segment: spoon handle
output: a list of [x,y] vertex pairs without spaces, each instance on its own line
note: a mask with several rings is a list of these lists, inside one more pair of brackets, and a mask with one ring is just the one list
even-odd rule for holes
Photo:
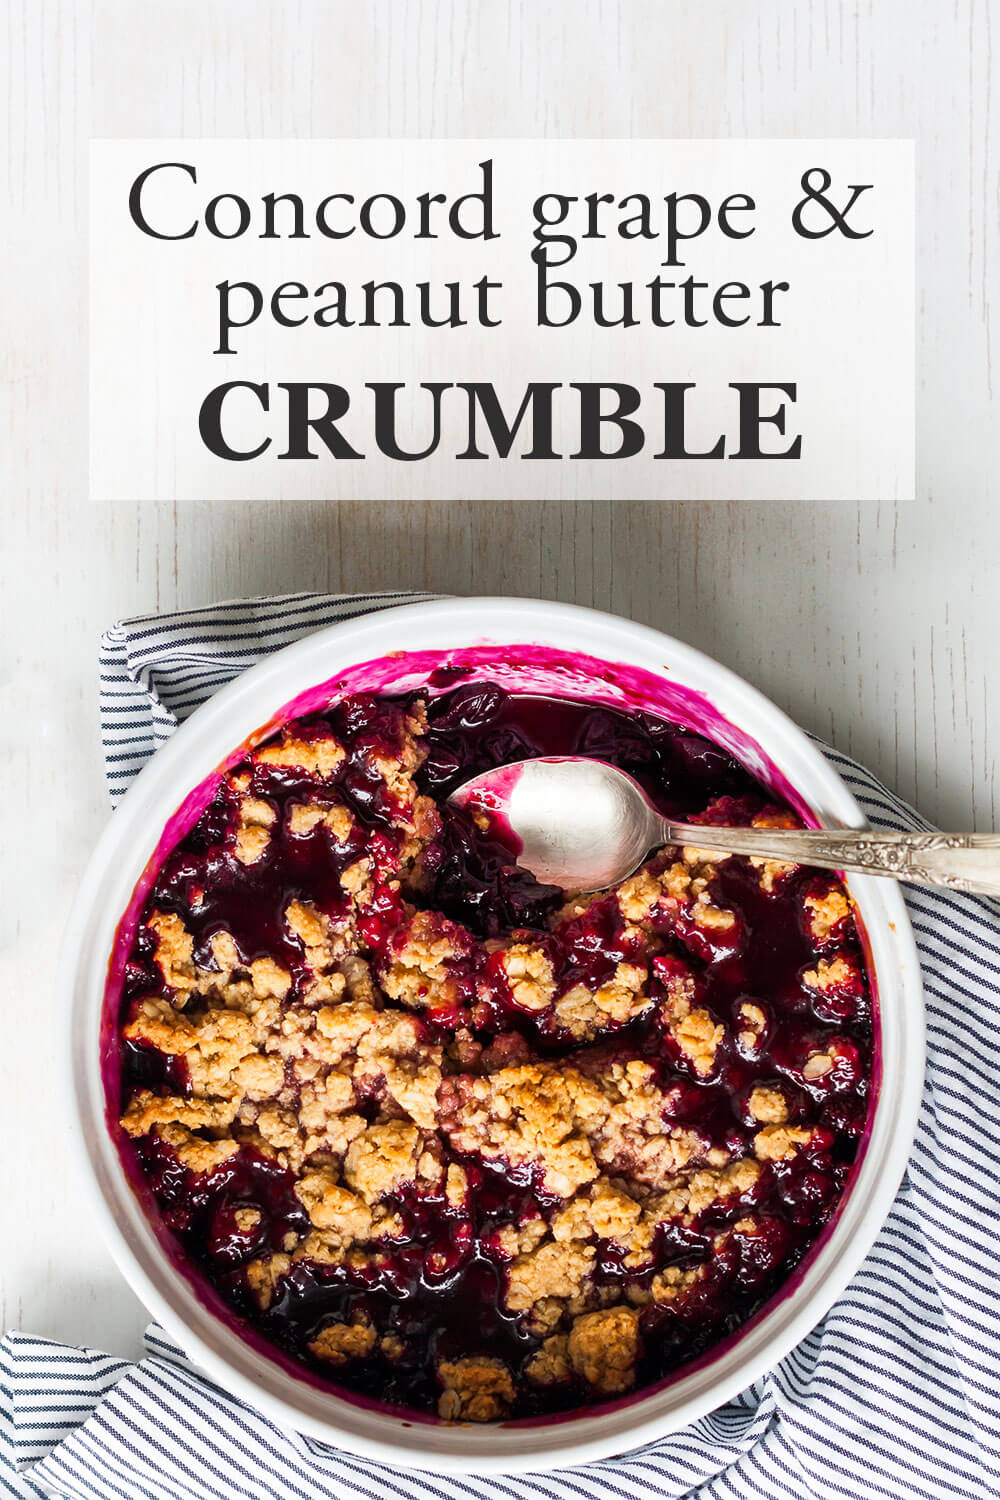
[[1000,834],[905,833],[846,830],[773,830],[665,823],[667,842],[854,873],[884,875],[921,885],[944,887],[958,891],[1000,896]]

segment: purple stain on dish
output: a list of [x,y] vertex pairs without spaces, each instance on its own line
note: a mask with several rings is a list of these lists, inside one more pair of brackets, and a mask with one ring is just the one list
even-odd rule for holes
[[[294,1188],[297,1172],[250,1141],[207,1171],[193,1172],[155,1131],[130,1142],[116,1124],[122,1107],[140,1089],[159,1096],[187,1090],[184,1061],[120,1038],[120,1024],[146,992],[169,998],[145,920],[154,908],[181,914],[194,939],[194,964],[211,967],[213,936],[232,933],[243,965],[263,955],[283,964],[295,989],[305,982],[301,941],[289,936],[282,915],[290,898],[307,897],[333,921],[344,911],[341,877],[366,850],[389,867],[398,855],[391,797],[372,766],[391,749],[398,719],[417,694],[427,698],[426,754],[414,778],[417,792],[438,805],[438,824],[422,849],[418,905],[435,914],[440,933],[469,935],[449,957],[447,1001],[416,1004],[422,1044],[457,1048],[441,1092],[454,1118],[462,1119],[464,1080],[539,1062],[605,1070],[619,1057],[649,1064],[659,1087],[678,1088],[677,1118],[721,1149],[748,1151],[753,1133],[735,1117],[754,1086],[781,1093],[790,1125],[804,1120],[814,1134],[802,1149],[762,1162],[752,1187],[699,1213],[676,1245],[658,1229],[649,1265],[633,1274],[613,1236],[592,1242],[589,1313],[626,1309],[623,1320],[641,1331],[628,1401],[715,1357],[793,1286],[830,1230],[865,1142],[877,1064],[861,933],[852,926],[845,939],[863,983],[843,986],[822,1016],[801,976],[828,951],[803,926],[802,903],[816,878],[800,871],[769,892],[747,861],[722,862],[704,893],[714,910],[735,915],[726,932],[681,912],[640,938],[606,897],[551,930],[562,895],[516,867],[509,829],[479,824],[445,800],[469,776],[539,754],[587,754],[627,769],[667,816],[696,819],[721,798],[726,820],[752,816],[769,798],[816,822],[774,766],[703,697],[646,671],[547,648],[479,646],[452,652],[421,652],[364,663],[298,696],[187,797],[167,826],[119,927],[109,972],[102,1038],[108,1121],[133,1185],[158,1223],[170,1258],[193,1279],[204,1302],[287,1369],[357,1400],[425,1419],[441,1398],[441,1371],[488,1349],[513,1378],[484,1415],[535,1422],[566,1418],[617,1395],[574,1352],[568,1375],[541,1382],[526,1375],[532,1360],[570,1328],[568,1312],[552,1332],[510,1304],[511,1252],[497,1247],[537,1217],[550,1222],[561,1205],[537,1170],[471,1151],[442,1126],[446,1155],[468,1175],[468,1198],[456,1207],[441,1187],[389,1193],[377,1208],[396,1215],[373,1270],[301,1252],[312,1227]],[[717,1061],[701,1076],[682,1046],[683,1026],[610,1015],[582,1038],[567,1028],[572,996],[611,984],[623,965],[650,962],[650,995],[667,1010],[685,985],[725,1033]],[[335,791],[355,823],[345,842],[287,832],[290,808],[319,799],[316,778],[288,769],[253,769],[251,787],[234,796],[233,773],[293,720],[305,738],[334,731],[347,749]],[[534,1010],[497,965],[494,949],[527,937],[556,975],[550,1005]],[[376,976],[383,984],[406,921],[396,895],[377,890],[358,921]],[[261,866],[240,867],[226,854],[246,795],[275,814]],[[379,1086],[355,1103],[361,1131],[400,1117]],[[325,1329],[365,1357],[318,1354]],[[275,1275],[263,1306],[250,1268],[267,1261]],[[757,1001],[761,1018],[742,1019],[741,1004]],[[708,1266],[704,1287],[681,1273]],[[671,1267],[681,1276],[682,1296],[671,1296]],[[625,1158],[607,1171],[630,1176]]]

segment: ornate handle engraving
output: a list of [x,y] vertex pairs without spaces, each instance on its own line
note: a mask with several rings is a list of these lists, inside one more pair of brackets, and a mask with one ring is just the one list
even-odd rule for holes
[[1000,834],[907,833],[831,830],[742,829],[714,826],[666,824],[668,842],[857,873],[891,876],[908,882],[1000,897]]

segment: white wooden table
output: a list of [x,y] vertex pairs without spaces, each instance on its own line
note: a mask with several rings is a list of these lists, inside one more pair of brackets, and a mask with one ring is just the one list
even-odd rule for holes
[[[354,3],[200,0],[8,0],[2,362],[10,403],[3,436],[3,783],[5,798],[2,922],[2,1321],[54,1337],[132,1353],[145,1316],[99,1242],[69,1161],[60,1062],[63,998],[54,992],[56,949],[79,871],[109,811],[98,757],[95,648],[100,627],[123,615],[275,590],[408,588],[557,597],[627,614],[693,642],[752,680],[807,727],[859,757],[940,824],[1000,827],[998,764],[1000,541],[999,308],[1000,6],[996,0],[606,0]],[[914,504],[416,504],[408,505],[87,504],[86,150],[89,136],[548,135],[915,137],[918,144],[918,498]]]

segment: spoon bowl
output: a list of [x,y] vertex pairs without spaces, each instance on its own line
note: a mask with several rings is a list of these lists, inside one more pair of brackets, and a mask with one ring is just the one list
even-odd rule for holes
[[487,812],[495,827],[517,854],[517,863],[534,874],[540,882],[586,893],[618,883],[636,870],[653,847],[661,842],[663,820],[649,803],[641,787],[628,774],[608,763],[583,757],[539,757],[491,770],[468,781],[448,799],[453,805]]

